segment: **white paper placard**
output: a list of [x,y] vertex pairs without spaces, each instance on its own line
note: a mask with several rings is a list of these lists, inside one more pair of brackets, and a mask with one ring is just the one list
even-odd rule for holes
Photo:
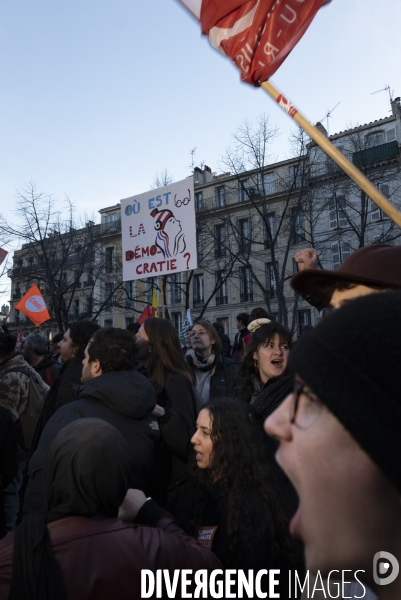
[[123,265],[123,281],[129,281],[149,277],[153,277],[195,269],[197,266],[196,227],[193,182],[193,177],[189,177],[181,181],[135,196],[121,200],[121,214]]

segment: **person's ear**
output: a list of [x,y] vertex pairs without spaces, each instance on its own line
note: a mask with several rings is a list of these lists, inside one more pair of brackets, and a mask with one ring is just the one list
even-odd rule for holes
[[92,364],[92,368],[95,375],[99,375],[102,373],[102,369],[99,360],[95,360],[90,364]]

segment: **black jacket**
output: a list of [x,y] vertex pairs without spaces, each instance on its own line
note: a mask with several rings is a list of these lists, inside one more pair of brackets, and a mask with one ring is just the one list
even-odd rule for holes
[[[233,396],[237,387],[238,365],[231,359],[223,356],[219,353],[216,358],[214,372],[211,378],[210,387],[210,393],[209,398],[225,396]],[[196,369],[194,366],[191,356],[187,356],[186,358],[192,372],[194,381],[196,382]]]
[[59,374],[62,367],[62,364],[52,357],[46,355],[38,364],[33,367],[39,374],[44,382],[51,387],[57,378]]
[[59,409],[50,420],[44,430],[37,449],[28,466],[28,483],[25,497],[24,514],[43,510],[43,469],[47,451],[54,436],[66,425],[78,419],[87,417],[103,419],[118,429],[126,441],[134,466],[133,477],[130,487],[141,489],[147,494],[165,504],[166,498],[166,453],[157,420],[150,414],[156,405],[156,392],[147,378],[135,371],[122,371],[108,373],[92,379],[81,387],[78,399]]
[[81,384],[82,368],[82,362],[79,360],[72,359],[62,365],[58,375],[53,383],[46,397],[42,411],[37,424],[29,455],[29,458],[35,453],[42,433],[48,421],[54,414],[58,408],[76,399],[72,391],[72,386]]
[[17,430],[14,420],[10,411],[3,407],[0,407],[0,539],[4,537],[7,533],[2,492],[14,478],[18,470],[18,453]]

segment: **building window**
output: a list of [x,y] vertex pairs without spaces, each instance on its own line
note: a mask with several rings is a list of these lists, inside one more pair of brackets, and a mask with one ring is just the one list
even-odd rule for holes
[[181,312],[173,312],[171,316],[172,316],[172,321],[175,328],[179,333],[181,331],[182,323],[182,317]]
[[303,173],[303,165],[299,163],[298,164],[290,166],[290,186],[295,186],[293,187],[298,188],[302,187]]
[[291,221],[291,237],[290,244],[297,244],[305,240],[305,220],[303,211],[297,207],[293,207],[290,209]]
[[121,216],[121,213],[119,212],[116,213],[108,215],[103,215],[102,218],[102,222],[105,223],[112,223],[120,220]]
[[311,325],[311,313],[310,309],[305,309],[307,310],[298,310],[297,313],[297,333],[299,337],[302,333],[303,329],[306,325]]
[[194,307],[199,306],[204,304],[204,278],[203,274],[194,274],[193,291],[193,295]]
[[278,264],[276,261],[274,265],[270,262],[265,264],[266,282],[266,288],[267,296],[270,300],[278,297],[277,288],[277,282],[275,274],[275,269],[278,270]]
[[336,196],[329,201],[329,227],[331,230],[333,229],[346,227],[348,222],[347,217],[345,195],[340,195]]
[[[378,207],[374,201],[370,199],[369,201],[370,207],[371,218],[371,222],[375,222],[380,221],[385,217],[385,213]],[[387,198],[389,198],[390,194],[389,188],[388,184],[379,184],[378,187],[381,193]]]
[[276,217],[274,212],[268,214],[264,219],[263,226],[264,224],[264,243],[265,249],[271,249],[272,245],[274,242],[276,234]]
[[350,247],[347,243],[343,241],[339,241],[331,244],[332,260],[333,266],[333,270],[338,269],[346,258],[350,255],[352,251]]
[[115,326],[114,325],[114,319],[112,318],[105,318],[103,322],[103,327],[107,328]]
[[270,172],[263,175],[263,180],[264,194],[266,195],[270,195],[276,193],[276,177],[274,172]]
[[127,308],[133,308],[135,304],[136,285],[135,281],[128,281],[124,283],[125,294],[126,294],[125,304]]
[[239,271],[240,283],[240,302],[253,302],[252,275],[251,269],[248,267],[241,267]]
[[241,252],[249,252],[251,248],[251,234],[250,219],[241,219],[238,223],[239,237],[239,241],[238,245]]
[[136,322],[136,321],[135,317],[125,317],[125,326],[126,328],[130,325]]
[[196,212],[201,212],[204,210],[203,199],[203,193],[201,192],[199,192],[195,194],[195,208]]
[[114,262],[114,247],[107,247],[105,250],[105,272],[107,273],[111,273],[113,272]]
[[170,299],[171,303],[180,303],[182,300],[182,273],[177,273],[170,276]]
[[92,296],[88,296],[90,297],[86,297],[85,306],[86,304],[86,311],[89,315],[90,317],[92,314],[92,308],[93,304],[92,300]]
[[73,308],[74,312],[74,316],[77,317],[78,317],[79,313],[79,299],[75,299],[77,300],[74,300]]
[[217,258],[226,256],[226,230],[225,225],[215,225],[215,257]]
[[225,193],[225,186],[220,186],[215,188],[215,193],[216,207],[219,208],[226,206]]
[[197,233],[197,247],[198,261],[202,261],[204,257],[205,243],[205,235],[203,231],[204,230],[198,230]]
[[378,131],[370,134],[366,136],[366,146],[367,148],[371,148],[375,146],[381,145],[385,143],[385,135],[383,131]]
[[226,282],[227,278],[227,273],[224,271],[217,271],[215,276],[216,278],[216,289],[217,287],[216,296],[216,305],[222,305],[228,303],[227,288]]
[[240,202],[244,202],[248,200],[249,198],[249,180],[247,179],[242,179],[244,180],[239,180],[238,185],[238,192],[239,200]]
[[104,295],[105,310],[111,310],[111,309],[114,305],[114,282],[105,282]]

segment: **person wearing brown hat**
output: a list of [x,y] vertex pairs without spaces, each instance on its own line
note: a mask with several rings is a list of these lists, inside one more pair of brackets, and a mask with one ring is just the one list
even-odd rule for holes
[[329,305],[333,308],[338,309],[346,302],[358,297],[381,291],[401,289],[401,246],[379,245],[371,245],[358,249],[347,258],[337,270],[333,271],[316,268],[317,260],[316,251],[312,248],[302,250],[296,254],[295,259],[298,264],[299,272],[291,278],[291,286],[311,303],[320,310]]
[[[290,532],[304,541],[307,569],[329,578],[341,578],[341,572],[349,582],[355,572],[357,579],[372,588],[380,600],[393,600],[401,598],[401,577],[399,571],[401,560],[401,435],[401,372],[400,367],[401,311],[401,292],[395,291],[358,298],[326,318],[311,332],[301,337],[290,354],[289,363],[296,375],[294,391],[265,422],[265,431],[281,442],[275,458],[291,480],[299,496],[299,507],[290,524]],[[385,344],[374,345],[383,337],[385,331]],[[362,589],[356,598],[367,598]]]

